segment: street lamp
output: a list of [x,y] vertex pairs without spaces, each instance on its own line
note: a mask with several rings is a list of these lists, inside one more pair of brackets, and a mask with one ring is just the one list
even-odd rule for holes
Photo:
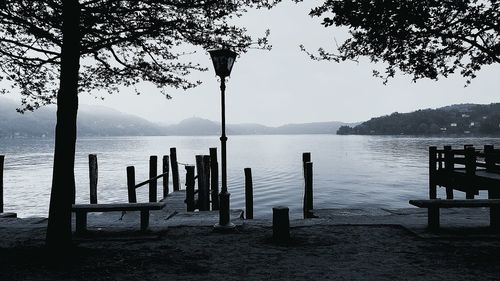
[[215,69],[216,75],[220,77],[221,85],[220,83],[221,97],[221,121],[222,131],[220,139],[221,143],[222,173],[222,184],[221,191],[219,195],[219,200],[220,204],[219,209],[219,223],[214,226],[214,230],[230,230],[235,228],[235,226],[230,220],[230,193],[228,193],[227,184],[227,176],[226,147],[227,137],[225,131],[225,78],[229,76],[237,55],[238,54],[228,49],[225,48],[221,49],[209,51]]

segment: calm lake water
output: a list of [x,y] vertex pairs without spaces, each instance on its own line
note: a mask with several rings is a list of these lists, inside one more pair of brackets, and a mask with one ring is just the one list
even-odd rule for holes
[[[478,138],[427,138],[375,136],[299,135],[275,135],[271,136],[230,136],[228,143],[228,184],[231,195],[231,208],[244,208],[244,167],[251,167],[254,181],[254,201],[255,217],[269,217],[272,206],[283,205],[290,207],[292,217],[301,216],[303,189],[302,166],[302,152],[311,151],[314,168],[314,208],[365,208],[369,207],[402,208],[409,207],[408,200],[428,197],[428,155],[427,150],[430,145],[453,145],[459,147],[466,143],[480,146],[487,144],[500,145],[500,139]],[[209,147],[219,147],[218,136],[186,137],[126,137],[82,138],[78,139],[76,161],[77,203],[87,203],[89,198],[88,153],[98,154],[99,167],[98,202],[127,202],[126,166],[135,165],[137,182],[147,179],[149,155],[161,156],[169,153],[169,147],[177,147],[178,161],[182,163],[195,163],[195,154],[208,154]],[[0,154],[5,154],[4,197],[6,212],[17,212],[20,217],[35,216],[47,216],[48,212],[53,156],[53,139],[0,139]],[[138,189],[138,201],[148,201],[147,186]],[[185,169],[180,165],[181,184],[184,188]],[[444,190],[439,190],[442,197]],[[465,195],[458,194],[459,199]]]

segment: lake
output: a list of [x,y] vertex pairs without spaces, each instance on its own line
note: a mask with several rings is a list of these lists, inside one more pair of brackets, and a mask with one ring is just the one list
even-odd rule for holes
[[[314,169],[314,208],[407,208],[409,199],[427,198],[428,194],[428,146],[452,145],[460,147],[464,144],[473,144],[480,148],[485,144],[500,145],[500,138],[434,138],[379,136],[297,135],[253,135],[249,136],[228,136],[228,187],[231,194],[231,208],[244,208],[244,167],[252,168],[254,187],[254,208],[255,218],[270,216],[273,205],[289,206],[292,218],[301,216],[303,192],[302,163],[302,152],[311,152]],[[209,147],[219,147],[218,136],[164,136],[158,137],[108,137],[82,138],[78,139],[75,168],[77,191],[76,203],[88,203],[89,196],[88,153],[97,153],[99,164],[98,201],[103,202],[127,202],[126,166],[135,165],[137,182],[148,179],[149,155],[158,155],[161,164],[161,156],[168,154],[170,147],[177,147],[178,162],[195,164],[195,155],[208,153]],[[19,217],[38,216],[47,216],[51,183],[54,139],[0,139],[0,154],[5,154],[4,197],[6,212],[17,212]],[[138,201],[148,201],[147,186],[138,189]],[[181,187],[185,182],[185,169],[180,165]],[[444,190],[438,189],[439,195],[444,197]],[[458,193],[457,198],[465,198],[464,194]]]

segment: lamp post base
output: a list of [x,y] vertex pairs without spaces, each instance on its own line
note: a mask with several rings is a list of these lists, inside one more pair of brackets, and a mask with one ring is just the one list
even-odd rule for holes
[[214,225],[214,231],[223,232],[230,232],[236,228],[235,224],[231,223],[230,218],[230,194],[224,191],[219,194],[219,223]]
[[236,229],[236,225],[230,222],[225,225],[222,225],[218,223],[213,226],[213,230],[217,232],[223,232],[223,233],[227,232],[231,232],[235,230]]

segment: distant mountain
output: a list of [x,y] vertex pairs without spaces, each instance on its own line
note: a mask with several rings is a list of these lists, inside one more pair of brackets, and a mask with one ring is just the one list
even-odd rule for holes
[[[125,114],[110,108],[95,106],[89,106],[81,105],[79,108],[77,129],[78,128],[78,136],[126,136],[149,135],[159,135],[163,134],[163,128],[151,122],[133,115]],[[11,100],[4,98],[0,98],[0,137],[52,137],[54,134],[56,113],[54,106],[48,106],[35,111],[22,114],[17,113],[16,109],[19,105]]]
[[[167,135],[192,136],[197,135],[219,135],[221,128],[220,123],[200,118],[188,118],[175,125],[159,125],[133,115],[123,113],[108,107],[80,105],[78,115],[78,136],[144,136]],[[54,106],[49,106],[23,114],[16,113],[16,109],[19,105],[7,98],[0,98],[0,137],[53,137],[54,133],[56,112]],[[259,124],[227,124],[227,133],[233,135],[285,134],[334,134],[343,125],[357,125],[340,122],[318,122],[316,123],[290,124],[277,127],[272,127]]]
[[336,134],[345,135],[353,134],[360,135],[416,135],[461,136],[496,136],[500,135],[500,103],[493,103],[488,105],[472,104],[459,104],[447,106],[435,109],[429,109],[419,110],[408,113],[400,113],[396,112],[389,115],[373,118],[354,127],[346,126],[340,127]]
[[[233,135],[251,135],[274,134],[334,134],[343,125],[347,125],[349,123],[337,122],[321,122],[297,124],[289,124],[277,127],[272,127],[259,124],[227,124],[227,133]],[[192,118],[186,119],[175,125],[164,126],[166,135],[216,135],[220,134],[220,123],[200,118]]]

